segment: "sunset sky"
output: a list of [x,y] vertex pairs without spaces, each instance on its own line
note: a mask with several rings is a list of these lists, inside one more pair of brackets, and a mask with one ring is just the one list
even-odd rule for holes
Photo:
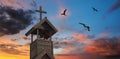
[[[118,58],[119,59],[120,53],[120,23],[119,25],[120,17],[120,0],[0,0],[0,59],[30,59],[29,56],[29,52],[30,36],[26,37],[25,34],[28,30],[32,28],[39,20],[39,13],[35,12],[36,9],[37,11],[41,5],[43,9],[43,10],[47,12],[47,14],[43,14],[43,18],[46,17],[47,17],[52,24],[56,27],[58,31],[52,38],[52,39],[54,42],[54,55],[55,59],[116,59]],[[89,26],[90,26],[90,31],[88,31],[81,25],[78,23],[84,23]],[[67,9],[67,13],[66,11],[67,16],[62,16],[61,13],[65,10],[63,9]],[[93,7],[99,11],[97,12],[95,11],[91,8]]]

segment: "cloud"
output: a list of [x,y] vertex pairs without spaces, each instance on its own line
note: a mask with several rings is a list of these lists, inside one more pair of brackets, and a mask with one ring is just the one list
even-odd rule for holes
[[62,48],[61,54],[62,53],[67,53],[70,54],[68,53],[73,54],[77,54],[82,53],[85,47],[90,44],[91,41],[90,40],[88,36],[88,35],[81,33],[73,33],[71,36],[71,38],[66,38],[63,40],[59,39],[58,41],[54,41],[54,48]]
[[0,50],[4,52],[9,54],[20,55],[26,55],[25,52],[15,49],[20,46],[14,45],[9,45],[1,44],[0,46]]
[[0,32],[0,36],[6,35],[10,35],[19,33],[20,31],[24,29],[32,23],[33,17],[32,19],[32,14],[35,13],[31,10],[26,10],[20,9],[16,9],[9,7],[4,7],[0,6],[0,20],[1,18],[0,23],[0,29],[1,27]]
[[107,11],[103,16],[102,18],[105,19],[107,15],[119,9],[120,9],[120,0],[116,0],[116,1]]
[[[91,40],[91,37],[88,37],[90,36],[82,33],[74,33],[70,36],[73,38],[64,38],[64,40],[59,40],[54,42],[54,48],[58,48],[62,48],[61,54],[55,54],[55,58],[58,59],[74,59],[72,58],[77,59],[91,59],[89,58],[94,59],[110,59],[111,56],[111,59],[120,58],[115,56],[119,56],[120,54],[119,55],[120,49],[120,37],[106,38],[98,38],[94,40]],[[20,55],[27,55],[28,57],[29,51],[29,47],[28,45],[24,46],[25,45],[20,45],[14,41],[10,40],[0,39],[1,40],[0,43],[0,51],[1,51],[8,54],[17,55],[15,54]],[[55,45],[59,45],[57,46],[55,47]],[[10,52],[12,51],[14,50],[14,52]]]
[[63,40],[59,39],[58,41],[55,41],[54,46],[54,48],[60,48],[62,49],[60,54],[58,53],[59,54],[55,54],[55,58],[60,59],[73,59],[71,58],[78,59],[119,59],[120,57],[117,56],[120,56],[120,37],[116,37],[110,38],[109,37],[108,33],[107,35],[104,33],[101,34],[100,37],[94,39],[85,34],[81,33],[73,33],[71,37],[73,38],[69,39],[67,38]]
[[120,8],[120,0],[116,0],[115,4],[112,5],[112,7],[110,7],[110,10],[109,8],[108,13],[110,13]]
[[21,45],[14,41],[2,38],[0,38],[1,42],[0,40],[0,52],[3,53],[14,55],[27,55],[25,56],[29,55],[29,45]]
[[27,40],[30,41],[31,39],[26,37],[22,37],[23,40]]
[[68,56],[62,55],[63,56],[58,55],[60,56],[56,55],[55,54],[55,59],[82,59],[78,56]]
[[120,38],[116,37],[112,37],[114,38],[99,38],[95,40],[92,44],[86,47],[86,51],[91,53],[96,54],[103,56],[110,56],[114,55],[112,56],[116,55],[120,55]]
[[104,38],[110,36],[112,34],[109,32],[104,32],[100,34],[99,33],[99,38]]
[[[18,9],[16,8],[23,9],[28,9],[32,8],[30,4],[33,3],[32,0],[0,0],[0,4],[1,6],[5,6],[12,7]],[[27,3],[26,4],[26,2],[27,2]]]
[[83,54],[56,54],[55,57],[57,59],[106,59],[100,56],[88,53],[84,52]]

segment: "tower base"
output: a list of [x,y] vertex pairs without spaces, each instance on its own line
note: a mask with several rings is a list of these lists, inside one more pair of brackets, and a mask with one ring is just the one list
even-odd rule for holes
[[54,59],[53,54],[53,43],[54,42],[45,40],[37,39],[35,41],[30,44],[30,59]]

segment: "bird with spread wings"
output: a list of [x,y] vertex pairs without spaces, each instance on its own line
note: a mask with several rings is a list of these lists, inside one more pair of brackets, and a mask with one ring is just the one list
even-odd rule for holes
[[84,26],[84,28],[85,28],[89,31],[90,31],[90,27],[89,26],[85,26],[87,25],[83,23],[78,23]]
[[67,9],[65,9],[63,13],[60,14],[66,16],[66,13]]

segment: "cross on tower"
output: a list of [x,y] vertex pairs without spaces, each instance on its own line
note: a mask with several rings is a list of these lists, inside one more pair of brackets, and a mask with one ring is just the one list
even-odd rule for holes
[[42,6],[40,6],[40,10],[37,10],[35,11],[40,13],[40,22],[42,19],[42,13],[46,14],[47,12],[42,10]]

